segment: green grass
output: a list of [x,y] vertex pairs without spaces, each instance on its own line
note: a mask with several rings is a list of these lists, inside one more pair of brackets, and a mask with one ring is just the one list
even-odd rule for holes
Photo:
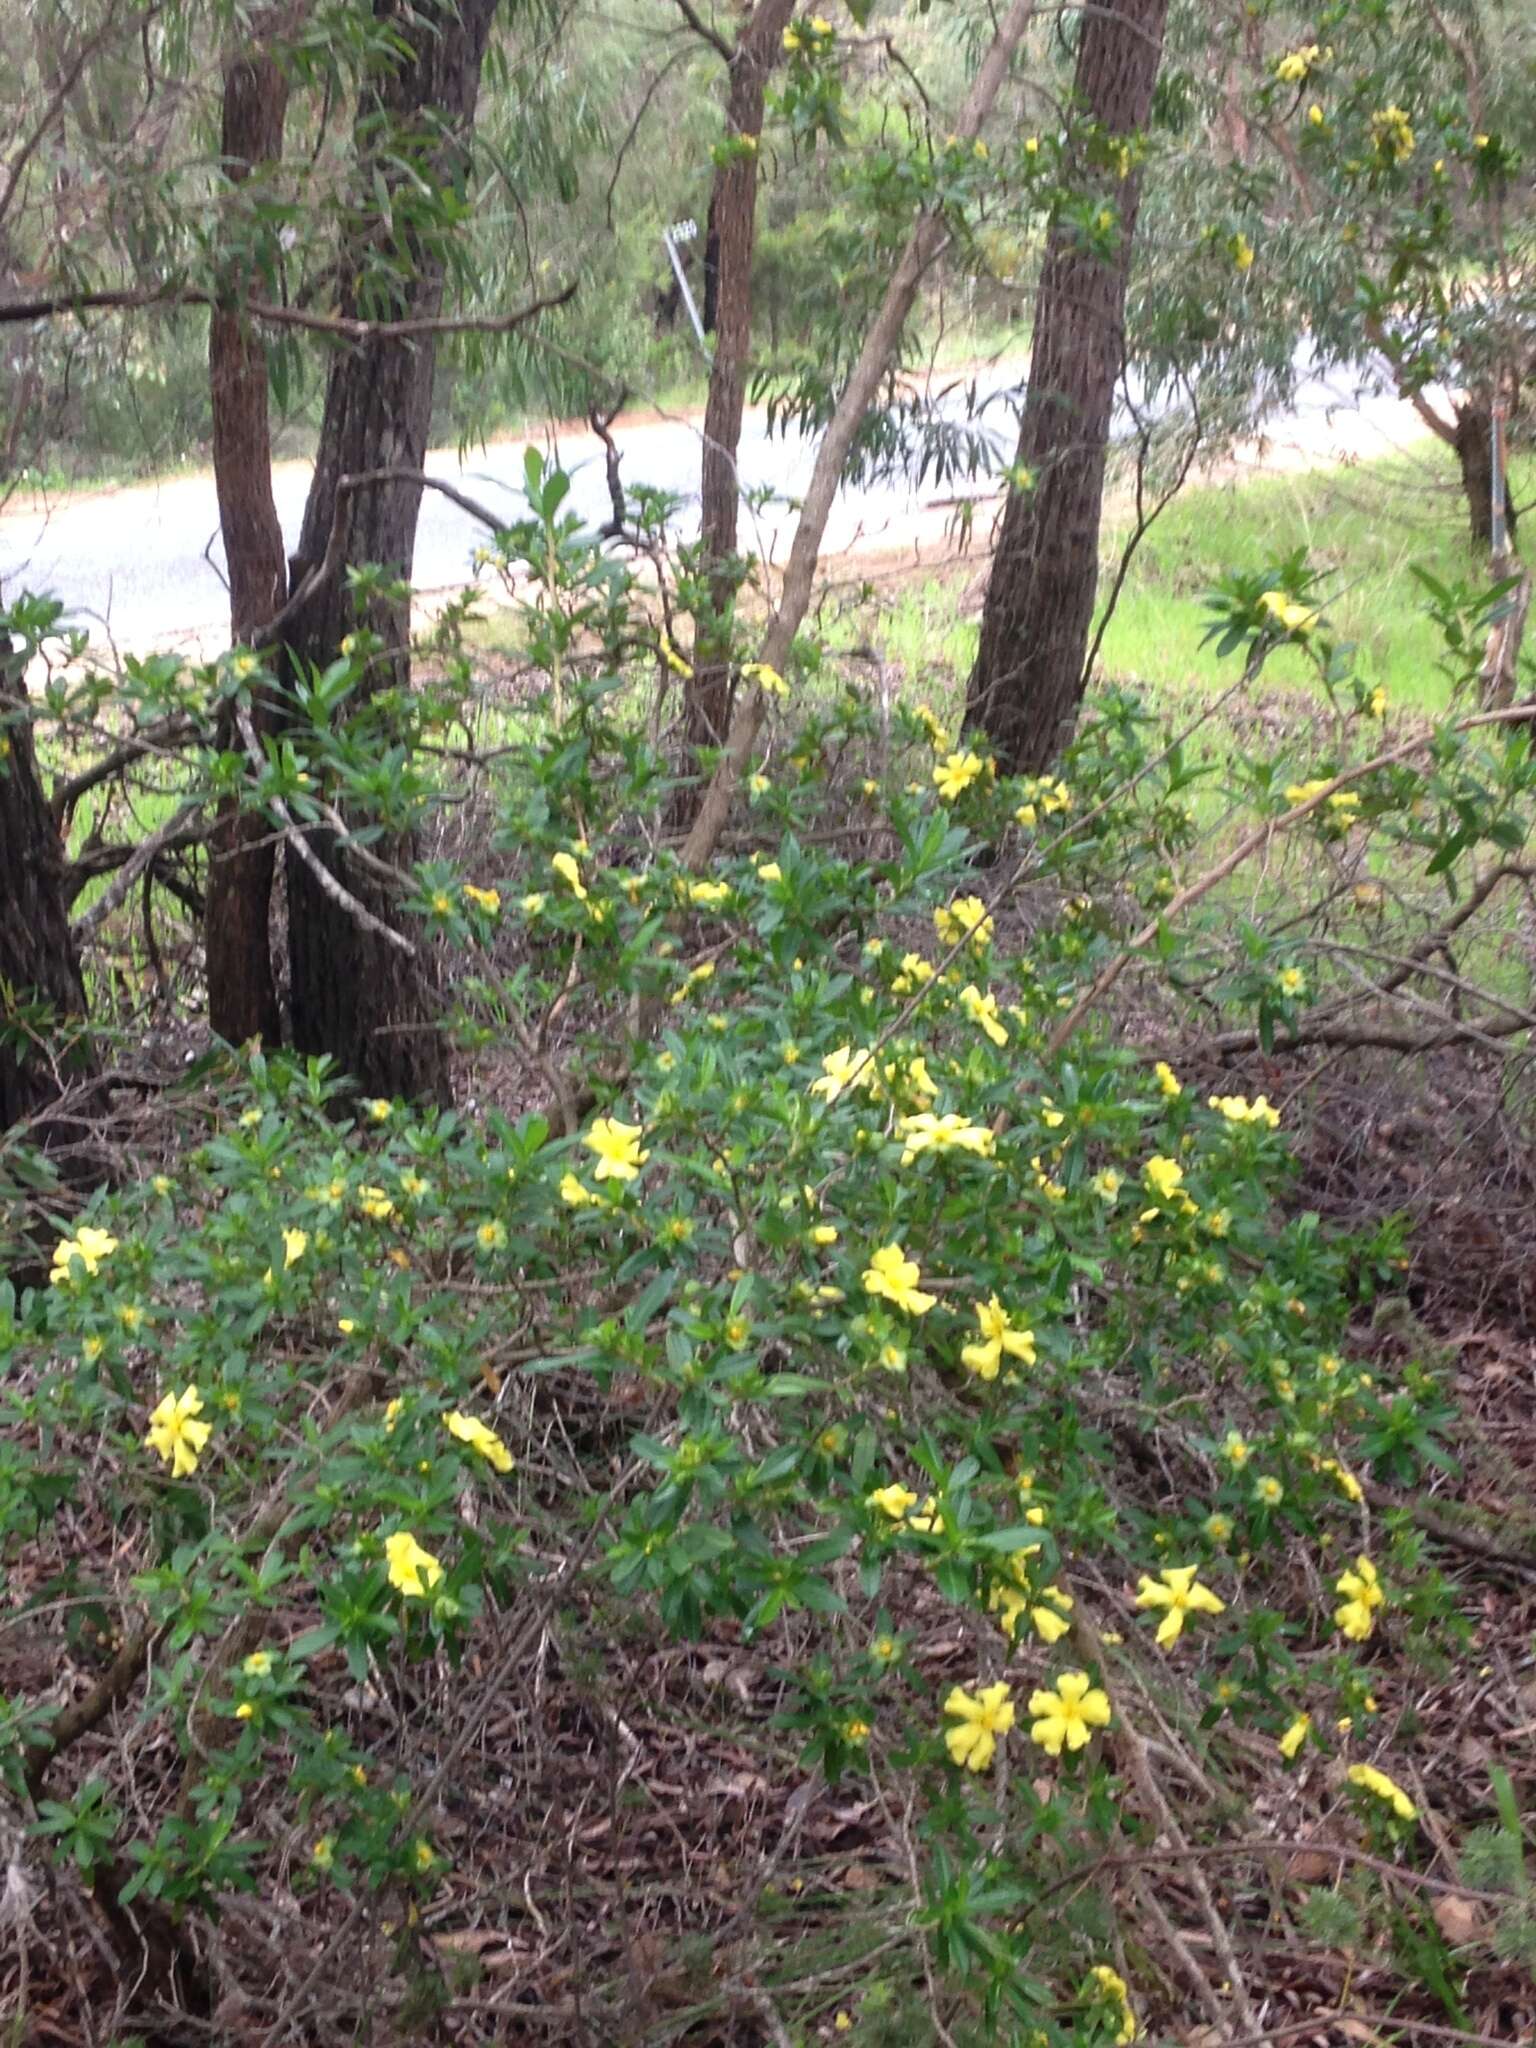
[[[1447,701],[1439,640],[1412,567],[1420,565],[1441,581],[1480,580],[1485,571],[1467,540],[1465,511],[1451,453],[1429,440],[1407,453],[1355,466],[1282,477],[1193,486],[1182,494],[1145,536],[1104,638],[1099,672],[1108,681],[1138,685],[1154,703],[1213,692],[1234,680],[1233,663],[1202,643],[1209,617],[1207,596],[1225,570],[1262,571],[1302,546],[1320,571],[1329,624],[1337,639],[1355,643],[1363,676],[1386,689],[1393,711],[1436,711]],[[903,689],[953,713],[976,650],[977,623],[957,615],[961,594],[976,582],[973,563],[956,579],[931,578],[892,594],[868,628],[885,656],[903,670]],[[1280,649],[1262,673],[1263,693],[1316,692],[1315,673],[1299,650]],[[1103,604],[1131,524],[1128,508],[1117,497],[1104,523],[1100,600]],[[1517,499],[1536,477],[1516,475]]]
[[[1361,672],[1371,686],[1381,685],[1396,710],[1434,711],[1444,707],[1448,688],[1439,668],[1440,644],[1412,566],[1420,565],[1441,581],[1478,579],[1483,572],[1466,535],[1466,516],[1451,451],[1428,439],[1410,452],[1357,466],[1193,488],[1172,505],[1143,541],[1105,639],[1101,667],[1108,680],[1144,682],[1155,694],[1188,688],[1205,691],[1231,681],[1231,665],[1200,644],[1206,623],[1205,596],[1224,569],[1260,571],[1302,546],[1320,570],[1329,624],[1337,639],[1355,642]],[[1301,652],[1284,648],[1269,659],[1262,678],[1265,690],[1314,688],[1312,670]],[[1120,508],[1106,524],[1104,555],[1107,580],[1129,530],[1129,518]]]

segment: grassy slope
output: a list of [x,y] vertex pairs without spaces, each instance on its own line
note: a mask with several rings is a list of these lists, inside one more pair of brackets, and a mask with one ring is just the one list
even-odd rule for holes
[[[1399,710],[1438,708],[1446,695],[1437,667],[1437,640],[1411,567],[1418,563],[1443,582],[1475,577],[1479,568],[1465,537],[1464,513],[1450,453],[1429,440],[1407,454],[1346,468],[1188,488],[1151,530],[1139,550],[1105,639],[1101,670],[1111,680],[1139,682],[1155,698],[1189,689],[1203,692],[1232,680],[1231,664],[1200,645],[1206,622],[1205,596],[1224,569],[1259,570],[1302,546],[1324,571],[1330,621],[1338,637],[1358,643],[1363,670]],[[905,592],[876,629],[887,653],[902,664],[910,678],[933,677],[935,696],[950,696],[974,655],[976,625],[956,617],[959,589],[933,581]],[[1265,667],[1265,691],[1308,687],[1309,671],[1301,655],[1281,650]],[[1130,526],[1126,513],[1117,510],[1106,522],[1103,550],[1105,590]],[[1519,496],[1532,481],[1529,474],[1515,477]]]

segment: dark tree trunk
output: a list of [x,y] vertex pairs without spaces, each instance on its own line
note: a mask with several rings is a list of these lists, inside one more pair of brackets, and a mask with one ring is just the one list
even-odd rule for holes
[[[1492,515],[1494,495],[1493,448],[1491,402],[1486,392],[1474,392],[1456,409],[1454,442],[1468,514],[1472,546],[1484,555],[1493,545]],[[1512,549],[1516,536],[1516,514],[1505,471],[1503,490],[1506,526],[1505,545]]]
[[[327,1053],[376,1094],[447,1100],[447,1051],[436,1021],[435,984],[424,937],[410,957],[371,932],[321,888],[308,866],[290,848],[287,864],[292,1031],[299,1050]],[[394,481],[340,494],[341,479],[384,468],[420,472],[428,444],[435,364],[432,336],[380,338],[338,351],[330,367],[315,472],[292,574],[296,583],[325,557],[334,520],[345,522],[347,564],[379,564],[397,580],[410,578],[421,492],[419,484]],[[358,191],[371,192],[375,175],[396,183],[390,157],[415,157],[440,187],[461,182],[495,0],[418,0],[412,9],[374,0],[376,16],[390,20],[408,53],[364,101],[357,125]],[[354,712],[384,691],[409,689],[409,604],[374,598],[360,615],[340,575],[323,584],[293,623],[289,644],[294,662],[318,669],[337,658],[343,636],[361,626],[379,635],[384,645],[349,708]],[[429,237],[375,222],[371,247],[354,250],[342,297],[344,314],[381,319],[432,317],[443,303],[444,254]],[[314,835],[311,847],[358,901],[385,922],[400,923],[389,889],[331,835]],[[373,844],[373,853],[399,866],[413,859],[412,844],[397,838]],[[358,280],[366,260],[376,280],[365,299]],[[382,289],[376,278],[387,261],[396,280]]]
[[[977,661],[970,680],[966,716],[989,733],[1005,772],[1038,772],[1054,758],[1072,730],[1085,681],[1083,671],[1097,588],[1100,514],[1114,392],[1124,355],[1124,305],[1139,199],[1139,176],[1104,175],[1097,182],[1105,201],[1119,213],[1114,252],[1105,258],[1088,249],[1074,224],[1060,219],[1051,228],[1039,290],[1018,460],[1034,481],[1030,489],[1010,491],[985,603]],[[1130,137],[1147,123],[1160,61],[1168,0],[1110,0],[1083,16],[1075,82],[1076,99],[1098,129],[1112,137]],[[1072,183],[1084,176],[1081,158]]]
[[[248,645],[280,608],[286,593],[286,555],[272,487],[266,350],[236,310],[216,309],[210,317],[209,356],[214,468],[229,581],[231,644]],[[269,945],[269,916],[275,857],[267,821],[230,798],[221,803],[210,848],[205,917],[205,952],[211,1029],[230,1044],[258,1038],[275,1044],[280,1034],[280,1017]],[[224,71],[222,153],[227,174],[240,185],[254,170],[281,159],[288,89],[286,78],[271,56],[252,51],[230,60]],[[238,750],[243,742],[227,707],[218,725],[220,748]],[[233,299],[247,279],[243,266],[233,266],[225,282]],[[253,718],[258,731],[270,725],[271,710],[258,705]]]
[[[21,660],[6,637],[0,636],[0,1131],[42,1110],[59,1096],[62,1082],[91,1073],[93,1064],[87,1040],[79,1038],[56,1060],[40,1029],[34,1037],[18,1018],[23,1007],[44,1004],[60,1022],[85,1019],[84,989],[66,911],[63,889],[65,863],[58,833],[39,779]],[[40,1128],[37,1142],[47,1144],[50,1133]]]
[[782,53],[782,35],[794,13],[794,0],[758,0],[742,30],[730,68],[726,137],[746,136],[754,146],[732,155],[717,169],[710,206],[706,266],[707,323],[715,337],[704,427],[701,485],[701,536],[705,563],[712,566],[709,612],[695,621],[694,676],[687,692],[687,732],[693,747],[721,745],[729,725],[731,617],[741,574],[735,564],[738,534],[739,481],[737,464],[752,330],[752,269],[756,235],[758,170],[756,143],[762,127],[767,80]]

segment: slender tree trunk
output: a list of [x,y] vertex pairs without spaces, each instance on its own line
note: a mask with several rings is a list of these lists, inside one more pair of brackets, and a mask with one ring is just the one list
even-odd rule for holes
[[[266,349],[236,311],[219,308],[210,317],[209,360],[214,469],[229,581],[231,642],[247,646],[280,608],[287,590],[284,542],[273,496]],[[280,1017],[269,946],[269,916],[275,857],[267,822],[231,797],[221,803],[210,847],[205,917],[205,952],[211,1029],[228,1042],[278,1041]],[[272,57],[252,48],[225,64],[221,152],[227,173],[236,184],[281,158],[288,89],[286,79]],[[220,718],[219,746],[237,751],[242,743],[230,708]],[[249,266],[232,265],[226,282],[231,288],[243,281]],[[270,726],[270,709],[255,706],[257,730]]]
[[742,577],[737,557],[739,493],[738,458],[752,330],[752,272],[757,220],[758,155],[767,81],[782,52],[782,35],[794,13],[794,0],[758,0],[742,29],[730,68],[726,138],[746,137],[750,144],[718,167],[710,207],[707,323],[713,327],[715,339],[704,426],[701,484],[701,535],[704,559],[710,570],[708,613],[695,619],[694,676],[687,693],[687,732],[693,747],[721,745],[730,722],[730,650],[733,606]]
[[[988,732],[1006,772],[1038,772],[1054,758],[1072,729],[1084,685],[1083,670],[1097,587],[1099,527],[1113,397],[1124,354],[1124,305],[1140,192],[1136,173],[1121,179],[1110,172],[1100,181],[1104,202],[1119,214],[1113,250],[1105,256],[1091,250],[1074,221],[1058,220],[1051,230],[1037,299],[1032,358],[1017,457],[1033,484],[1010,492],[985,604],[977,661],[970,680],[967,717]],[[1161,57],[1167,0],[1109,0],[1083,17],[1075,83],[1076,98],[1102,135],[1130,138],[1146,124]]]
[[[308,866],[289,849],[287,867],[292,1034],[299,1050],[327,1053],[376,1094],[447,1100],[447,1053],[435,1016],[435,983],[425,937],[408,956],[369,931],[320,887]],[[293,568],[295,582],[323,560],[337,513],[346,523],[345,563],[381,565],[393,579],[410,580],[421,492],[418,484],[393,480],[338,496],[341,480],[384,468],[420,472],[429,440],[436,344],[430,336],[379,338],[339,350],[331,362],[314,476]],[[399,182],[398,159],[414,160],[440,188],[461,183],[495,0],[416,0],[412,7],[374,0],[375,15],[390,22],[405,48],[397,67],[366,96],[357,123],[358,192]],[[407,690],[410,682],[409,604],[374,596],[359,613],[342,575],[327,580],[293,622],[289,643],[293,663],[319,669],[337,658],[344,635],[365,627],[384,643],[349,709],[354,715],[386,690]],[[430,234],[374,219],[369,245],[352,250],[341,311],[376,318],[403,319],[436,315],[443,297],[444,254]],[[379,918],[400,924],[390,890],[332,835],[314,835],[310,844],[348,891]],[[414,857],[410,840],[375,841],[372,852],[399,867]],[[374,280],[364,304],[364,265]],[[394,281],[377,283],[386,264]]]
[[21,660],[6,636],[0,636],[0,1131],[44,1108],[58,1096],[63,1082],[94,1070],[88,1043],[80,1038],[57,1065],[45,1041],[52,1033],[29,1029],[20,1016],[28,1006],[45,1005],[58,1021],[83,1020],[86,1010],[84,990],[65,906],[63,849],[39,779]]
[[[1475,550],[1486,555],[1493,545],[1492,513],[1494,492],[1491,396],[1486,390],[1472,392],[1456,409],[1453,447],[1457,456],[1469,520],[1470,537]],[[1512,546],[1516,537],[1516,513],[1505,475],[1504,492],[1506,540]]]

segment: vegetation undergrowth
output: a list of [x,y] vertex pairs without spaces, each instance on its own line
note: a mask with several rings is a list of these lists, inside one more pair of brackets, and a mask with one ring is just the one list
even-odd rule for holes
[[[323,794],[392,823],[480,814],[486,835],[440,836],[410,878],[409,906],[458,958],[456,1033],[468,1059],[520,1047],[515,1103],[439,1113],[357,1096],[323,1061],[221,1055],[189,1076],[161,1166],[56,1218],[39,1284],[0,1295],[0,1525],[22,1614],[90,1678],[72,1704],[46,1683],[4,1702],[6,1781],[55,1857],[116,1911],[163,1915],[182,1981],[211,1971],[200,1928],[248,1957],[307,1929],[303,1978],[262,2015],[276,2027],[317,1984],[349,2030],[389,1981],[398,2026],[474,2022],[482,1971],[469,1874],[497,1828],[506,1774],[552,1798],[549,1744],[597,1756],[605,1827],[656,1802],[627,1685],[653,1633],[708,1652],[664,1749],[693,1755],[726,1686],[732,1757],[750,1784],[808,1787],[789,1830],[647,1934],[683,1947],[674,2019],[633,2012],[635,1949],[585,1973],[577,2008],[600,2039],[706,2038],[728,2012],[769,2013],[781,2039],[1121,2044],[1205,2009],[1255,2030],[1267,1943],[1292,1939],[1369,1960],[1382,1994],[1450,2024],[1497,2007],[1533,1940],[1521,1799],[1504,1767],[1437,1770],[1413,1749],[1414,1685],[1480,1652],[1478,1605],[1429,1549],[1416,1496],[1456,1464],[1446,1365],[1428,1345],[1365,1357],[1372,1307],[1401,1288],[1402,1228],[1337,1233],[1296,1202],[1288,1121],[1264,1092],[1201,1086],[1087,1001],[1111,983],[1273,1045],[1359,1008],[1348,948],[1411,953],[1527,832],[1536,773],[1525,728],[1457,717],[1384,745],[1377,686],[1331,629],[1316,568],[1297,556],[1226,574],[1204,617],[1230,690],[1283,653],[1308,666],[1335,716],[1306,746],[1211,765],[1128,693],[1102,692],[1057,774],[1009,779],[926,703],[881,706],[806,636],[787,676],[757,675],[783,709],[728,848],[705,875],[682,870],[659,824],[675,781],[646,705],[689,666],[635,580],[562,511],[566,481],[531,458],[529,518],[502,539],[538,699],[486,750],[472,661],[449,654],[432,690],[348,706],[375,648],[364,633],[294,701],[247,801],[314,818]],[[1288,918],[1160,919],[1205,886],[1194,798],[1219,771],[1234,803],[1341,883]],[[860,1909],[829,1920],[824,1890],[787,1875],[809,1804],[826,1793],[876,1836]],[[156,710],[276,686],[248,653],[188,677],[168,663],[130,673]],[[1431,591],[1452,704],[1465,693],[1487,599]],[[533,1922],[581,1926],[571,1861],[526,1894]],[[1156,1942],[1169,1871],[1199,1941]],[[1447,1932],[1433,1905],[1475,1894],[1476,1932]],[[102,707],[61,684],[60,727]],[[294,1903],[268,1923],[237,1908],[250,1895]],[[1391,895],[1370,879],[1367,849],[1396,863]],[[76,1540],[84,1501],[111,1542]],[[565,1724],[541,1717],[557,1669]]]

